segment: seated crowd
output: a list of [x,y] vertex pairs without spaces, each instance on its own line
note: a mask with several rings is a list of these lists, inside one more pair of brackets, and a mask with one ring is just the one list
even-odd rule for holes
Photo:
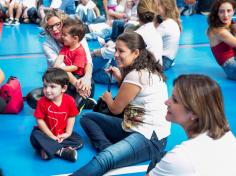
[[[95,83],[106,83],[111,82],[118,86],[118,93],[113,96],[111,92],[105,91],[101,97],[111,114],[106,114],[98,112],[85,112],[80,119],[80,123],[97,153],[89,162],[70,175],[76,176],[103,175],[110,170],[135,164],[146,161],[150,161],[146,174],[151,176],[216,175],[235,176],[236,172],[234,165],[236,161],[236,140],[225,117],[222,94],[219,85],[212,79],[207,76],[198,74],[180,75],[174,80],[172,94],[168,100],[165,71],[173,67],[179,46],[180,35],[182,30],[179,10],[175,0],[103,0],[104,15],[101,15],[99,8],[92,0],[81,0],[77,6],[74,0],[53,0],[48,4],[39,0],[0,0],[0,18],[5,21],[4,25],[17,25],[21,23],[39,23],[45,32],[44,37],[43,50],[47,60],[47,69],[42,76],[43,87],[31,91],[28,95],[28,103],[32,108],[36,108],[34,115],[38,126],[33,128],[30,138],[31,145],[40,155],[42,159],[47,160],[57,157],[74,162],[77,160],[77,150],[84,146],[81,136],[73,130],[76,116],[85,108],[92,109],[97,103],[93,99],[95,87]],[[222,58],[214,48],[224,42],[225,45],[236,46],[233,39],[234,30],[231,23],[233,13],[236,7],[234,0],[216,0],[214,6],[215,12],[210,12],[208,35],[210,39],[211,48],[218,61],[225,71],[229,78],[234,79],[235,72],[229,74],[226,65],[235,61],[235,52],[227,58]],[[187,135],[188,139],[168,152],[164,151],[171,131],[171,122],[178,124],[183,128]],[[93,39],[99,42],[101,47],[90,52],[87,41]],[[215,25],[212,21],[213,15],[220,16],[217,24],[221,22],[225,25]],[[221,13],[231,11],[229,23]],[[223,33],[233,40],[222,40]],[[0,70],[1,83],[4,78],[4,73]]]

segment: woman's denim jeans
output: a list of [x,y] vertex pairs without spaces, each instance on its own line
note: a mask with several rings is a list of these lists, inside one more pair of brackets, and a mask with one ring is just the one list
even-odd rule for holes
[[75,0],[62,0],[62,5],[61,3],[60,9],[64,11],[65,13],[69,15],[74,14],[75,14]]
[[157,157],[161,157],[163,152],[166,145],[166,139],[159,140],[154,132],[150,140],[146,138],[141,134],[136,132],[127,132],[122,129],[121,125],[122,119],[115,117],[99,113],[93,112],[89,112],[84,114],[80,121],[83,128],[91,140],[92,143],[99,153],[88,163],[84,166],[72,174],[74,176],[100,176],[112,169],[131,165],[145,161],[152,160]]
[[[93,72],[92,76],[93,80],[97,83],[108,84],[110,79],[109,76],[109,74],[104,70],[106,69],[110,67],[108,66],[117,66],[115,59],[111,58],[112,59],[106,59],[102,57],[94,57],[93,60]],[[116,81],[113,76],[112,80],[112,84],[116,83]]]
[[184,0],[176,0],[177,7],[180,8],[185,6]]
[[169,69],[172,65],[174,61],[174,60],[167,58],[169,57],[163,56],[162,57],[163,65],[163,69],[164,71]]
[[124,32],[125,26],[125,22],[122,20],[114,20],[112,24],[112,27],[111,40],[115,42],[118,36]]
[[234,57],[229,59],[223,64],[222,68],[224,69],[224,70],[226,74],[229,79],[236,80],[236,58]]
[[84,9],[78,9],[78,12],[77,13],[82,21],[85,23],[91,24],[92,23],[101,23],[106,21],[105,17],[103,16],[96,17],[94,12],[93,9],[87,9],[87,12],[85,13]]

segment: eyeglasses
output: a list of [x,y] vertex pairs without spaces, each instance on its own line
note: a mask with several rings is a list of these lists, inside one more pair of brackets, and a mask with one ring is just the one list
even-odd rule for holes
[[58,22],[52,25],[48,25],[46,28],[46,30],[51,31],[53,31],[54,27],[59,28],[60,28],[62,23],[60,22]]

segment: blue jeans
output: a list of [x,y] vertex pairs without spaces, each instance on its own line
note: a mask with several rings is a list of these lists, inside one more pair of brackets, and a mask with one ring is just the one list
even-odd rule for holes
[[91,32],[85,35],[86,39],[89,40],[97,40],[98,36],[104,39],[104,40],[108,40],[110,38],[112,30],[111,28],[106,28],[108,29],[104,29],[98,32]]
[[125,22],[122,20],[114,20],[112,24],[112,27],[111,40],[116,41],[117,37],[124,32],[125,26]]
[[[110,65],[112,66],[116,66],[116,62],[113,58],[109,59],[106,59],[102,57],[94,57],[93,60],[93,72],[92,76],[93,80],[97,83],[108,84],[109,80],[109,76],[105,71],[105,69],[109,67]],[[112,82],[112,83],[116,83],[116,81],[113,77]]]
[[164,71],[170,68],[172,65],[174,61],[174,58],[173,60],[168,58],[169,57],[163,56],[162,57],[163,65],[163,69]]
[[122,119],[116,117],[110,116],[104,114],[93,112],[89,112],[84,114],[80,120],[81,125],[91,140],[93,145],[99,153],[88,163],[84,166],[72,174],[72,176],[100,176],[112,169],[123,167],[154,159],[156,157],[160,157],[163,155],[159,155],[163,152],[166,145],[166,139],[159,140],[154,132],[150,140],[146,138],[141,134],[137,132],[127,132],[122,129],[121,125]]
[[82,147],[83,145],[80,135],[75,132],[72,132],[71,136],[67,138],[60,143],[54,140],[49,137],[44,133],[37,127],[34,127],[31,133],[30,137],[30,141],[34,149],[36,149],[36,151],[38,151],[42,150],[46,152],[50,160],[51,159],[54,157],[55,157],[57,151],[63,148],[68,147],[72,147],[78,149]]
[[224,70],[226,74],[229,79],[236,80],[236,58],[234,57],[229,59],[223,64],[222,68],[224,69]]
[[59,9],[63,10],[65,13],[70,15],[71,14],[75,14],[75,0],[62,0],[62,3]]
[[185,6],[184,0],[176,0],[177,7],[180,8]]
[[79,9],[78,12],[77,12],[81,20],[85,23],[91,24],[92,23],[101,23],[106,21],[105,17],[103,16],[96,17],[93,10],[91,9],[87,9],[87,13],[86,15],[83,9]]

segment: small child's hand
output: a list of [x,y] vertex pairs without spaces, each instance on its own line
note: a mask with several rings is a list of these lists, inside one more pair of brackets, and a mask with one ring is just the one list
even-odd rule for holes
[[59,141],[57,142],[61,143],[62,141],[70,136],[70,134],[66,133],[62,133],[64,134],[61,134],[57,136],[59,139]]
[[61,140],[56,136],[51,136],[52,139],[56,141],[57,141]]

